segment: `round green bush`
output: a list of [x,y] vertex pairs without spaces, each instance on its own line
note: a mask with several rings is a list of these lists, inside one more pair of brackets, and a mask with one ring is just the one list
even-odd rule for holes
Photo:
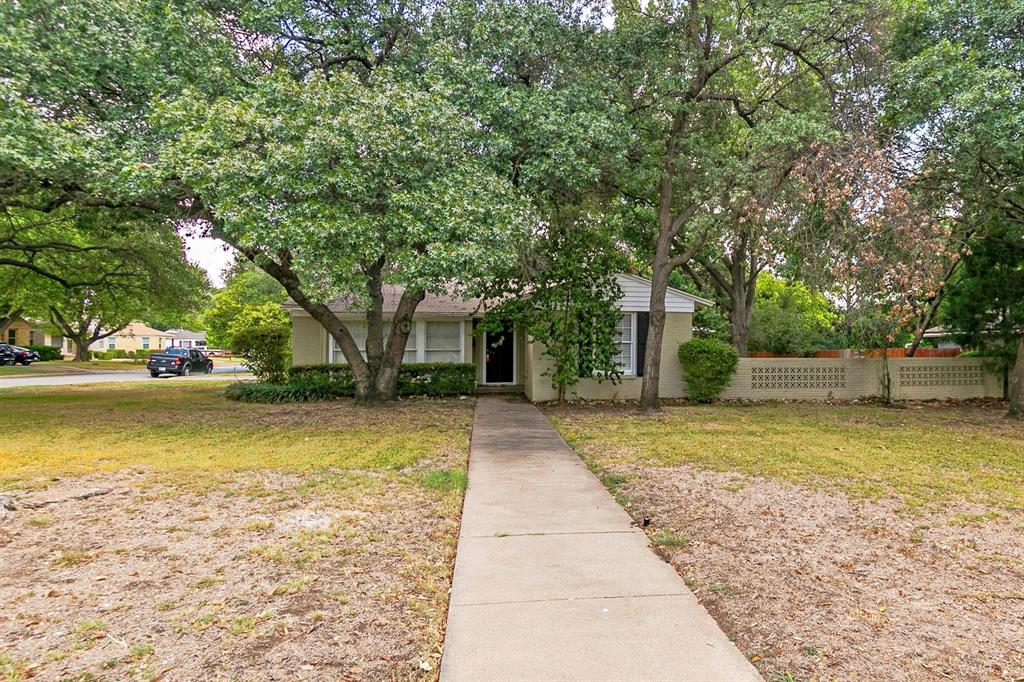
[[678,356],[682,364],[684,378],[687,383],[689,398],[698,402],[709,402],[724,390],[729,384],[738,364],[739,354],[731,344],[714,339],[694,339],[679,345]]
[[260,381],[278,384],[284,384],[287,378],[287,372],[291,357],[290,346],[290,327],[273,323],[243,328],[234,334],[232,341],[232,351],[244,357],[243,362]]

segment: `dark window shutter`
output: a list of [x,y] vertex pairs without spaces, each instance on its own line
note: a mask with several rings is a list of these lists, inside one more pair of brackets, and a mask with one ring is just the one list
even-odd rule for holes
[[649,312],[638,312],[636,316],[637,359],[636,376],[641,378],[644,374],[646,349],[649,321]]

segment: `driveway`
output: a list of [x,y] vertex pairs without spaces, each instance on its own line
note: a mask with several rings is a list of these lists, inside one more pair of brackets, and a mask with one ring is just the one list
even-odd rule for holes
[[240,379],[252,378],[243,364],[216,366],[212,375],[195,375],[188,377],[163,377],[156,379],[152,378],[147,370],[112,370],[106,371],[78,370],[73,373],[61,374],[18,375],[0,378],[0,389],[28,386],[53,386],[114,382],[163,381],[192,381]]

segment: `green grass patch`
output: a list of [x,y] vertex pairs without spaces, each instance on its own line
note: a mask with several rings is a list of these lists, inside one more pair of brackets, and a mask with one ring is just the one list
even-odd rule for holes
[[28,678],[30,672],[28,660],[20,658],[16,658],[6,653],[0,652],[0,678],[6,682],[22,682]]
[[233,636],[242,636],[252,633],[256,625],[256,618],[249,616],[244,616],[233,619],[227,626],[227,632]]
[[146,643],[141,643],[131,647],[129,651],[129,656],[136,661],[143,659],[153,654],[154,648],[152,644]]
[[60,553],[54,561],[56,565],[62,568],[68,568],[80,565],[91,561],[93,557],[91,553],[80,550],[65,550]]
[[145,370],[145,360],[94,360],[79,362],[64,360],[50,361],[36,362],[28,366],[19,365],[7,366],[0,366],[0,376],[25,376],[55,374],[74,374],[83,370],[104,371],[114,370],[121,371],[140,371]]
[[99,619],[91,619],[80,622],[76,627],[75,631],[79,634],[86,634],[96,632],[102,630],[106,627],[104,621]]
[[667,548],[679,548],[684,547],[690,544],[689,538],[668,528],[660,528],[651,536],[651,540],[656,546]]
[[[467,450],[472,407],[470,401],[417,401],[384,408],[361,407],[348,400],[312,405],[264,405],[242,404],[226,400],[220,382],[181,385],[119,384],[11,389],[0,392],[0,490],[42,477],[73,475],[143,466],[156,473],[171,473],[180,485],[195,477],[210,478],[214,474],[268,468],[297,472],[338,470],[400,470],[452,448]],[[458,477],[453,475],[450,484],[458,486]]]
[[423,479],[423,484],[428,488],[444,492],[447,491],[455,491],[464,492],[468,484],[468,479],[467,475],[464,471],[454,470],[433,470],[425,473]]
[[748,406],[719,404],[704,406],[669,406],[657,417],[643,417],[625,409],[601,408],[550,408],[550,420],[588,465],[603,470],[619,465],[666,467],[688,464],[719,471],[776,478],[808,486],[837,488],[851,495],[874,498],[900,496],[908,506],[928,505],[956,498],[982,503],[1014,507],[1024,506],[1024,487],[1018,483],[1024,476],[1024,426],[1006,420],[996,409],[976,406],[931,406],[918,409],[898,409],[869,405],[772,404]]

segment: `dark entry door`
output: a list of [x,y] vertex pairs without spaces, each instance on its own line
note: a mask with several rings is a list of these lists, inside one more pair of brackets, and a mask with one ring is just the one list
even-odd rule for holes
[[487,332],[485,342],[485,373],[484,382],[488,384],[511,384],[515,382],[515,360],[514,335],[511,326],[497,332]]

